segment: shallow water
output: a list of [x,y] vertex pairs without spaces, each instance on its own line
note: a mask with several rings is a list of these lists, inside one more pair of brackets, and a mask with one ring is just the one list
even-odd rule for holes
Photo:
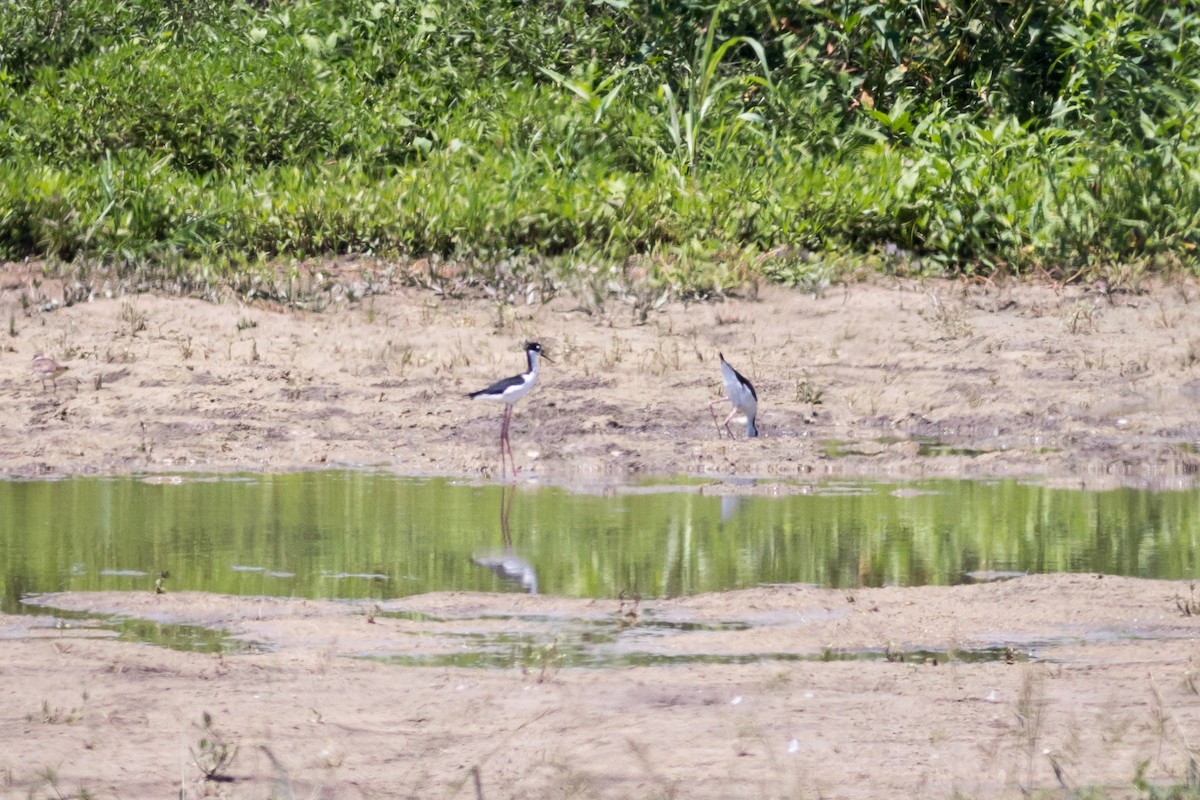
[[1176,579],[1195,577],[1200,521],[1200,490],[1153,492],[1127,489],[1090,493],[1012,481],[839,482],[780,486],[776,496],[747,495],[748,485],[676,481],[629,486],[600,494],[355,472],[310,472],[278,475],[0,481],[0,609],[14,613],[24,595],[63,590],[150,590],[165,570],[164,588],[237,594],[382,599],[439,590],[531,591],[574,597],[675,596],[773,583],[798,582],[831,587],[948,584],[1014,572],[1090,572]]

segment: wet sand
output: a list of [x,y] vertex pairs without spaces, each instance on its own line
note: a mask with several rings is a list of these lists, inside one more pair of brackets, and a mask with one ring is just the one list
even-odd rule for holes
[[[632,621],[617,598],[589,601],[519,595],[438,594],[393,601],[376,613],[359,605],[180,593],[73,594],[44,599],[58,609],[218,627],[255,644],[225,655],[191,654],[119,640],[78,620],[58,626],[47,616],[0,617],[0,796],[449,797],[998,797],[1099,787],[1098,796],[1125,797],[1137,772],[1162,785],[1184,780],[1198,725],[1196,624],[1188,584],[1055,574],[975,586],[828,590],[789,585],[679,599],[645,598]],[[585,308],[566,293],[539,305],[509,307],[406,288],[318,312],[145,294],[43,310],[56,289],[23,267],[0,268],[0,310],[13,328],[0,357],[0,464],[14,477],[372,467],[407,475],[495,476],[502,406],[462,396],[523,368],[522,341],[538,339],[554,360],[512,418],[512,443],[523,481],[596,489],[643,476],[695,475],[712,479],[712,491],[789,492],[826,478],[1017,477],[1069,486],[1191,487],[1200,439],[1200,284],[1183,281],[1129,293],[1035,284],[879,281],[806,294],[768,286],[754,296],[700,304],[667,303],[641,324],[625,303]],[[554,653],[554,619],[617,627],[653,619],[739,622],[741,627],[664,638],[665,653],[721,656],[727,661],[603,669],[563,668]],[[460,646],[464,632],[527,627],[540,619],[547,647],[511,669],[403,666],[366,657]],[[759,440],[719,438],[707,405],[720,397],[719,351],[755,384],[760,398]],[[44,391],[29,366],[39,350],[70,368]],[[238,751],[217,781],[202,779],[217,744]],[[998,655],[976,663],[953,655],[987,648]],[[821,660],[862,650],[874,660]]]

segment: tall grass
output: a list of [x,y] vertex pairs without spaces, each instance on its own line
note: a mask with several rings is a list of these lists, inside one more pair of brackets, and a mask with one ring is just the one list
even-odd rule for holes
[[[158,2],[154,0],[10,0],[0,18],[0,243],[0,258],[38,258],[211,275],[265,261],[349,253],[491,261],[517,255],[575,263],[648,258],[651,278],[691,293],[719,290],[747,276],[730,258],[779,280],[801,280],[814,259],[900,250],[925,268],[950,271],[1043,269],[1068,276],[1123,260],[1194,265],[1200,214],[1200,165],[1194,133],[1200,105],[1200,18],[1191,7],[1146,0],[893,0],[887,3],[802,0],[790,6],[673,0],[515,4],[486,0],[446,4],[400,0]],[[781,249],[816,255],[784,262],[757,257]]]

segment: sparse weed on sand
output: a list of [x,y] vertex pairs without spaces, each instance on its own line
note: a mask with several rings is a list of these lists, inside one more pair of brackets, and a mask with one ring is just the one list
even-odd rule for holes
[[1195,583],[1190,583],[1188,589],[1188,595],[1186,598],[1177,594],[1174,599],[1176,607],[1180,613],[1187,617],[1200,616],[1200,599],[1196,595],[1196,587]]
[[238,755],[238,744],[223,733],[214,728],[211,714],[207,711],[203,713],[200,725],[200,737],[196,744],[189,749],[194,765],[199,770],[202,780],[209,782],[227,782],[231,780],[227,772]]
[[97,796],[80,784],[73,793],[63,787],[58,768],[46,766],[38,770],[39,785],[31,789],[28,796],[30,800],[39,800],[43,798],[47,800],[92,800]]

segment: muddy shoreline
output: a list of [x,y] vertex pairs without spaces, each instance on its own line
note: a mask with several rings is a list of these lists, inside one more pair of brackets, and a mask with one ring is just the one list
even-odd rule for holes
[[[1198,617],[1191,584],[1091,575],[1046,575],[979,585],[834,591],[790,584],[678,599],[644,598],[634,619],[621,601],[444,592],[389,601],[376,610],[359,604],[194,593],[73,593],[43,598],[58,614],[0,616],[0,797],[824,797],[1026,797],[1030,791],[1127,798],[1137,777],[1161,787],[1185,784],[1200,732]],[[596,490],[649,476],[689,475],[712,479],[704,491],[774,493],[833,478],[1015,477],[1064,486],[1190,488],[1200,462],[1200,284],[1185,281],[1114,292],[1102,287],[880,280],[808,294],[777,288],[709,304],[666,303],[643,324],[620,302],[586,311],[570,297],[513,308],[404,289],[315,312],[146,294],[43,310],[56,289],[22,266],[0,268],[0,312],[13,321],[0,356],[0,452],[6,476],[18,478],[350,468],[494,480],[502,407],[462,396],[523,368],[522,341],[538,339],[554,360],[512,416],[512,441],[522,480]],[[701,657],[658,666],[563,667],[555,644],[580,619],[622,642],[647,619],[697,623],[654,642],[663,654]],[[199,655],[118,639],[96,623],[109,615],[218,630],[257,646]],[[707,406],[719,396],[718,351],[754,382],[760,396],[760,439],[719,439]],[[387,657],[453,652],[472,636],[524,630],[540,643],[507,668],[402,665]],[[45,391],[29,368],[39,350],[71,368]],[[206,779],[219,745],[237,754]],[[982,661],[957,656],[986,648],[996,652]],[[869,659],[821,658],[862,650]]]
[[[774,288],[713,304],[668,304],[641,325],[621,303],[591,314],[566,295],[544,305],[500,309],[482,300],[450,300],[409,289],[320,313],[147,295],[86,303],[51,312],[32,312],[30,277],[11,273],[0,287],[0,309],[15,321],[0,362],[0,413],[15,423],[0,428],[0,458],[10,476],[178,472],[281,471],[329,467],[380,468],[406,475],[496,476],[501,405],[463,396],[525,367],[521,342],[538,338],[555,360],[513,414],[512,443],[526,479],[569,485],[678,474],[814,480],[831,477],[1019,476],[1097,488],[1125,485],[1164,488],[1191,484],[1200,465],[1200,424],[1194,410],[1200,398],[1200,291],[1195,284],[1160,286],[1141,294],[1105,294],[1083,287],[1032,285],[977,286],[946,282],[881,282],[833,288],[819,296]],[[719,350],[758,387],[762,437],[754,441],[719,439],[707,406],[720,396]],[[30,356],[41,350],[70,367],[55,391],[43,390],[29,369]]]

